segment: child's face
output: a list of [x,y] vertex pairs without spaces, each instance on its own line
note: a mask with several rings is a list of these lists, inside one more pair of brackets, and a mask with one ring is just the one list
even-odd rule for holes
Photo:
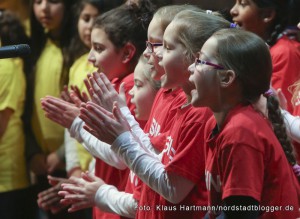
[[[217,75],[217,70],[212,66],[204,64],[197,64],[196,67],[194,63],[188,68],[193,70],[189,78],[190,82],[194,83],[195,87],[191,92],[192,100],[191,102],[193,106],[206,106],[211,107],[213,103],[212,102],[218,94],[218,81],[220,80]],[[217,40],[211,36],[205,43],[202,48],[200,54],[199,52],[198,58],[203,61],[206,61],[211,63],[218,64],[216,59],[213,57],[216,57],[215,51],[217,50]]]
[[84,44],[85,45],[90,48],[91,46],[91,32],[93,23],[96,17],[99,13],[98,9],[96,8],[92,5],[87,3],[83,8],[82,12],[81,10],[80,16],[78,22],[78,30],[79,36],[82,41]]
[[235,4],[230,11],[232,17],[234,22],[236,23],[242,28],[246,30],[254,33],[264,38],[266,30],[267,30],[265,19],[267,19],[262,16],[262,9],[259,9],[255,3],[251,0],[236,0]]
[[187,58],[185,54],[186,53],[186,49],[183,44],[179,42],[176,32],[177,30],[175,24],[171,22],[169,26],[166,29],[163,38],[164,39],[163,46],[163,54],[162,61],[159,63],[164,67],[165,74],[161,76],[160,81],[161,79],[161,86],[167,89],[186,86],[189,82],[188,80],[189,76],[188,67],[191,63],[187,63]]
[[90,51],[88,59],[94,66],[94,67],[98,68],[98,72],[103,72],[108,78],[110,80],[120,76],[120,74],[124,72],[122,61],[123,63],[123,56],[122,49],[118,50],[110,40],[107,35],[105,31],[99,28],[94,28],[92,31],[91,35],[91,39],[92,47]]
[[[162,74],[163,76],[164,72],[164,71],[162,67],[158,64],[161,59],[162,51],[162,46],[157,46],[153,47],[153,51],[154,50],[151,54],[147,48],[146,48],[143,54],[148,60],[148,64],[152,65],[151,72],[151,77],[155,80],[159,81]],[[160,21],[156,18],[154,17],[150,23],[148,29],[148,41],[152,43],[161,43],[163,42],[163,38],[164,30],[162,29]]]
[[143,71],[150,69],[150,66],[146,66],[149,64],[145,64],[141,62],[139,62],[136,67],[134,73],[134,86],[129,92],[131,96],[132,96],[131,101],[135,106],[134,113],[135,111],[135,117],[140,120],[148,120],[151,110],[154,99],[157,92],[152,86],[149,81],[144,74]]
[[56,31],[60,29],[64,15],[64,4],[62,0],[34,0],[33,7],[34,13],[36,17],[36,19],[40,22],[42,26],[50,31]]

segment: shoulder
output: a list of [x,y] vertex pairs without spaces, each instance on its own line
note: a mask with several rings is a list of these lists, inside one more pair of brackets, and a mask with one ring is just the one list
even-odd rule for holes
[[270,54],[271,52],[272,59],[280,58],[284,59],[288,59],[291,57],[298,56],[299,59],[300,53],[300,43],[294,40],[290,39],[286,37],[283,37],[279,39],[275,45],[270,48]]

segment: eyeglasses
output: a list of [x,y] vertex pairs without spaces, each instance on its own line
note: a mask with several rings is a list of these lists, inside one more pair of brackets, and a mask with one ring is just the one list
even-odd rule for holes
[[154,52],[154,47],[161,46],[164,44],[162,43],[151,43],[150,41],[146,41],[146,46],[149,52],[152,53]]
[[225,69],[223,66],[216,64],[206,61],[201,60],[197,58],[195,60],[195,68],[199,65],[208,65],[214,67],[216,69],[222,70]]

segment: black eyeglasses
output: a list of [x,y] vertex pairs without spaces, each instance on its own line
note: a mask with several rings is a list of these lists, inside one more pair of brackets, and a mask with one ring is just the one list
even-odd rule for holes
[[198,65],[208,65],[214,67],[215,69],[224,70],[225,68],[223,66],[216,64],[206,61],[201,60],[197,58],[195,60],[195,67],[196,69]]
[[151,43],[150,41],[146,41],[146,46],[149,52],[152,53],[154,52],[154,47],[161,46],[164,44],[162,43]]

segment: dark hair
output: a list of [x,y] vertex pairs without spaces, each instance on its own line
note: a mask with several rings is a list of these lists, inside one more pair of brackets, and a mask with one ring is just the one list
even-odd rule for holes
[[[17,44],[29,44],[29,39],[21,22],[17,16],[17,15],[10,11],[0,11],[0,37],[2,46],[12,45]],[[31,65],[30,58],[30,56],[24,56],[26,57],[22,57],[24,65],[23,66],[23,70],[26,75],[29,74]]]
[[99,28],[103,29],[108,36],[110,41],[114,44],[114,46],[118,49],[122,48],[127,42],[131,42],[136,48],[135,54],[131,62],[131,70],[133,70],[140,56],[145,48],[145,42],[147,39],[147,29],[153,15],[154,9],[148,1],[141,1],[138,7],[136,4],[125,4],[121,6],[107,12],[99,16],[95,21],[93,28]]
[[[70,43],[72,38],[75,34],[74,31],[75,29],[73,25],[73,21],[72,7],[76,1],[70,0],[62,0],[64,7],[64,15],[60,31],[59,38],[55,39],[59,47],[61,48],[63,56],[63,67],[61,77],[61,86],[67,83],[68,77],[69,69],[73,63],[72,55],[71,57],[70,52]],[[32,55],[34,66],[39,58],[43,50],[46,43],[48,37],[52,37],[47,34],[42,26],[36,18],[33,9],[34,0],[31,0],[30,18],[31,36],[31,43]]]
[[278,37],[288,26],[296,26],[300,19],[299,12],[300,8],[300,4],[299,0],[253,0],[254,3],[261,9],[272,9],[274,10],[276,14],[271,26],[269,30],[269,38],[267,39],[267,43],[271,46],[275,44]]
[[87,4],[89,4],[96,8],[98,10],[99,14],[104,13],[110,10],[123,4],[123,0],[80,0],[74,5],[72,11],[73,9],[74,18],[75,16],[73,27],[75,28],[74,33],[76,33],[72,39],[72,40],[70,44],[70,56],[72,56],[72,60],[75,60],[90,50],[80,39],[77,27],[79,19],[80,19],[80,15],[82,11]]
[[[216,54],[217,52],[216,60],[226,69],[231,69],[236,73],[238,82],[241,84],[244,100],[245,103],[254,103],[269,89],[272,71],[272,61],[268,46],[265,43],[261,38],[253,33],[237,29],[224,29],[215,33],[213,36],[218,42]],[[293,153],[293,148],[286,133],[286,129],[284,123],[279,107],[278,100],[273,96],[267,96],[268,117],[272,124],[274,132],[281,144],[287,158],[290,164],[293,165],[297,162]]]

